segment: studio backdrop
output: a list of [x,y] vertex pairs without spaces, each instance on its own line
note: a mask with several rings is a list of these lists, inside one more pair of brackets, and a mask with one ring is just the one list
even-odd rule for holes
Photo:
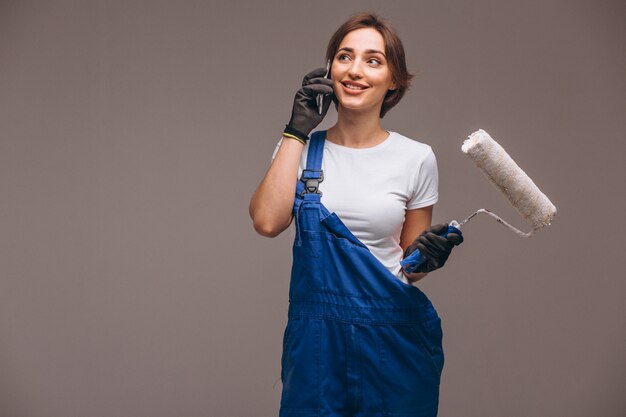
[[[440,182],[433,223],[446,222],[485,206],[524,230],[524,220],[460,150],[463,139],[480,128],[492,135],[559,209],[553,224],[529,239],[520,238],[488,218],[477,217],[464,228],[465,242],[453,252],[445,267],[416,284],[431,299],[441,317],[446,361],[441,382],[440,417],[620,417],[626,414],[626,325],[624,255],[626,88],[626,8],[623,1],[495,1],[187,1],[1,1],[0,5],[0,417],[277,416],[280,396],[280,360],[287,309],[293,226],[272,240],[255,233],[248,212],[249,199],[266,172],[304,74],[323,65],[327,41],[340,23],[359,10],[378,13],[396,28],[404,44],[413,83],[403,100],[381,121],[383,127],[432,146],[437,157]],[[333,107],[319,129],[331,127],[337,118]]]

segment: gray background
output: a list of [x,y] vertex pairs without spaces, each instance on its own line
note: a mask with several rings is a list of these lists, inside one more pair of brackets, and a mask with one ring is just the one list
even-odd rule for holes
[[[322,65],[326,44],[333,31],[353,12],[368,9],[378,12],[397,28],[406,48],[409,69],[418,75],[404,100],[383,119],[383,127],[430,144],[438,155],[441,198],[435,209],[434,222],[461,218],[481,207],[490,208],[518,226],[526,228],[518,214],[458,149],[468,134],[482,127],[498,141],[560,209],[553,225],[529,240],[520,238],[486,217],[474,219],[465,229],[466,242],[456,250],[445,268],[420,283],[443,319],[446,362],[441,385],[441,417],[622,416],[626,414],[626,321],[623,261],[626,100],[626,7],[623,1],[328,1],[306,2],[269,0],[262,2],[140,1],[2,1],[0,11],[0,417],[276,416],[280,394],[280,358],[287,307],[293,229],[272,240],[256,235],[248,215],[249,199],[267,169],[275,145],[290,114],[293,97],[305,72]],[[333,109],[320,128],[330,127],[336,116]]]

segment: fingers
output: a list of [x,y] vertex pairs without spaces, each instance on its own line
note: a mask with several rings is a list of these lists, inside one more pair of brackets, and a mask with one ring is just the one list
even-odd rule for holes
[[425,232],[417,238],[417,247],[425,258],[438,264],[443,264],[448,257],[455,244],[444,237],[443,237],[430,232]]
[[421,238],[424,242],[424,244],[429,245],[433,250],[441,253],[448,252],[454,247],[454,243],[450,241],[445,237],[437,235],[429,232],[422,235]]
[[437,259],[427,259],[427,261],[425,262],[416,269],[416,272],[431,272],[444,266],[445,262],[445,260],[441,262]]
[[417,244],[417,248],[420,252],[424,258],[424,262],[417,267],[416,272],[430,272],[443,266],[447,260],[449,253],[435,255],[428,247],[420,243]]
[[425,231],[415,239],[415,241],[409,246],[405,252],[405,257],[417,248],[422,252],[425,257],[438,257],[445,253],[449,253],[454,245],[454,243],[446,238],[435,234],[431,232]]
[[464,240],[463,236],[459,234],[454,233],[450,233],[447,235],[447,239],[453,243],[456,246],[460,245]]
[[301,87],[301,89],[306,95],[311,96],[317,94],[333,94],[333,88],[327,85],[321,84],[311,84]]
[[322,94],[327,95],[334,94],[333,85],[332,80],[321,78],[313,78],[310,83],[302,87],[301,89],[306,96],[311,97],[317,96],[317,94]]
[[317,77],[319,78],[314,78],[309,81],[307,85],[310,84],[323,84],[327,85],[331,87],[333,86],[333,82],[331,79],[325,78],[321,78]]
[[435,234],[440,235],[445,232],[448,228],[448,224],[446,223],[441,223],[432,226],[425,231],[427,232],[431,232]]
[[326,68],[322,67],[321,67],[312,71],[305,75],[305,76],[302,83],[303,86],[310,83],[312,79],[316,78],[318,77],[323,78],[326,73]]
[[325,68],[317,68],[309,73],[304,77],[301,92],[310,99],[316,98],[318,94],[323,94],[324,98],[322,108],[322,113],[325,114],[330,106],[334,92],[333,87],[333,80],[324,77],[326,70]]
[[426,244],[421,241],[417,241],[419,242],[416,245],[416,249],[420,251],[421,255],[425,258],[428,259],[436,258],[439,254],[427,243]]
[[[448,223],[439,223],[441,224],[434,225],[427,229],[426,232],[430,232],[435,234],[440,235],[444,233],[448,230]],[[454,246],[458,246],[462,243],[464,239],[461,233],[448,233],[447,238],[450,242],[452,242]]]
[[461,233],[448,233],[445,237],[441,235],[446,233],[449,225],[446,223],[440,223],[430,227],[417,237],[413,243],[409,246],[405,252],[405,257],[414,251],[419,250],[425,261],[415,270],[418,272],[429,272],[441,268],[446,262],[453,248],[463,242],[463,237]]

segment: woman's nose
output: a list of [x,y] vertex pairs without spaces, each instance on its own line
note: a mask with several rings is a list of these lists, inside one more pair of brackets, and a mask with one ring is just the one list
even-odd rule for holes
[[357,59],[353,61],[352,62],[348,70],[349,77],[350,76],[354,78],[358,78],[362,77],[362,71],[361,64],[360,60]]

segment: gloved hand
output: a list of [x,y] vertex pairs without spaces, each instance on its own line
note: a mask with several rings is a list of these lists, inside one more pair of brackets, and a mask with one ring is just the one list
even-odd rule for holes
[[[332,101],[333,91],[333,83],[331,79],[324,78],[326,68],[319,68],[312,71],[305,76],[302,83],[302,87],[298,90],[295,96],[290,120],[285,129],[285,133],[298,137],[302,141],[306,142],[310,133],[324,118]],[[323,99],[322,114],[318,114],[317,95],[321,93],[325,95]]]
[[464,241],[463,236],[455,233],[450,233],[445,237],[439,235],[448,230],[448,223],[443,223],[432,226],[426,230],[419,236],[415,240],[406,250],[403,257],[405,258],[418,248],[425,260],[414,272],[430,272],[436,269],[443,267],[451,252],[453,247],[459,245]]

